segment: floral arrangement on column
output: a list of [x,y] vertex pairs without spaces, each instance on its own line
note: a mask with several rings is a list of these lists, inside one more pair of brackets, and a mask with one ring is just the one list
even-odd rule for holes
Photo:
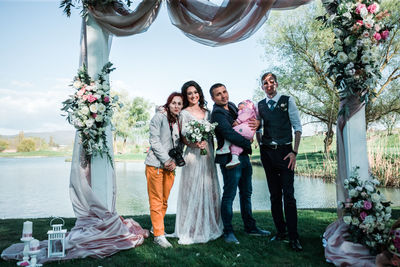
[[113,109],[122,104],[118,102],[118,96],[110,96],[110,85],[106,78],[109,73],[114,70],[110,62],[103,67],[96,81],[88,75],[87,69],[84,64],[79,70],[78,75],[74,78],[72,86],[75,93],[63,102],[63,106],[61,110],[65,112],[65,115],[68,122],[75,127],[79,134],[81,139],[81,143],[88,158],[93,155],[99,154],[101,156],[106,155],[110,161],[111,165],[113,164],[109,149],[107,145],[106,130],[107,126],[112,126],[111,120],[113,113]]
[[380,183],[376,179],[361,181],[358,176],[357,171],[354,171],[350,178],[344,181],[344,186],[349,192],[349,198],[344,202],[339,202],[339,207],[343,209],[344,213],[343,220],[349,227],[350,241],[361,244],[369,248],[372,254],[375,255],[383,250],[389,238],[391,213],[390,201],[387,201],[384,196],[376,187]]
[[[329,63],[328,73],[333,77],[341,99],[345,99],[355,95],[359,97],[361,102],[367,103],[369,98],[374,96],[371,94],[381,76],[379,65],[379,53],[378,46],[389,38],[391,28],[384,23],[384,18],[390,15],[387,11],[380,10],[380,0],[323,0],[323,3],[326,8],[327,12],[325,19],[328,25],[332,27],[335,37],[335,41],[333,46],[327,53],[327,59]],[[347,110],[346,106],[339,112],[346,114]]]

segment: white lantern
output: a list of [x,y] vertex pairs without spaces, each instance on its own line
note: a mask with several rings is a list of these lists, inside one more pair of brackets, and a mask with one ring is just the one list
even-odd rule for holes
[[[53,218],[50,222],[50,226],[53,228],[47,232],[48,236],[48,258],[55,257],[65,257],[65,236],[67,231],[66,229],[62,229],[62,227],[65,223],[63,219],[58,217],[55,218]],[[58,220],[57,219],[62,221],[62,224],[52,224],[54,220]]]

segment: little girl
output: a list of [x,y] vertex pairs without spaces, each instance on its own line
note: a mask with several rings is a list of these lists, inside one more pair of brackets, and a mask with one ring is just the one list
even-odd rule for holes
[[[253,102],[249,100],[244,101],[239,103],[238,108],[239,109],[237,118],[233,125],[233,129],[247,139],[250,140],[254,137],[255,132],[256,131],[249,127],[248,122],[253,119],[257,119],[258,115],[258,112]],[[225,139],[224,144],[222,148],[216,151],[216,154],[221,154],[232,153],[232,159],[226,166],[227,170],[233,168],[240,164],[239,155],[243,152],[242,148],[230,143],[229,141]]]

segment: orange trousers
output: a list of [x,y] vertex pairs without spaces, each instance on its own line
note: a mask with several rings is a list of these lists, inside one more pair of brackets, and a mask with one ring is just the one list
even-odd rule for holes
[[146,164],[145,174],[146,172],[148,194],[149,198],[150,210],[150,215],[154,233],[154,236],[164,235],[165,231],[164,226],[164,217],[166,213],[168,205],[167,203],[170,192],[173,185],[175,176],[175,172],[147,165]]

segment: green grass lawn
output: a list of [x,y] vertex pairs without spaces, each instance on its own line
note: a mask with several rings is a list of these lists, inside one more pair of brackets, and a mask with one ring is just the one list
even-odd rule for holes
[[[55,262],[46,264],[45,266],[161,266],[333,266],[325,263],[324,252],[321,237],[327,226],[336,219],[335,209],[316,209],[314,210],[299,210],[299,231],[304,251],[297,253],[290,250],[287,243],[270,241],[269,238],[248,236],[243,230],[243,224],[239,213],[234,214],[233,223],[240,245],[226,244],[222,238],[204,244],[186,245],[177,245],[177,239],[169,239],[174,247],[170,249],[163,249],[154,244],[152,237],[146,239],[143,245],[133,249],[122,251],[105,259],[97,259],[89,258]],[[19,241],[23,223],[26,219],[6,219],[0,221],[0,251],[12,244]],[[42,240],[47,239],[46,233],[49,228],[49,218],[33,220],[35,238]],[[270,212],[253,212],[259,227],[275,232]],[[167,232],[174,232],[175,215],[166,215],[165,223]],[[132,217],[145,228],[150,229],[150,219],[148,215]],[[66,222],[66,228],[71,230],[76,219],[68,218]],[[0,259],[0,266],[15,266],[15,261],[6,262]],[[393,218],[398,218],[400,214],[400,209],[394,209]]]

